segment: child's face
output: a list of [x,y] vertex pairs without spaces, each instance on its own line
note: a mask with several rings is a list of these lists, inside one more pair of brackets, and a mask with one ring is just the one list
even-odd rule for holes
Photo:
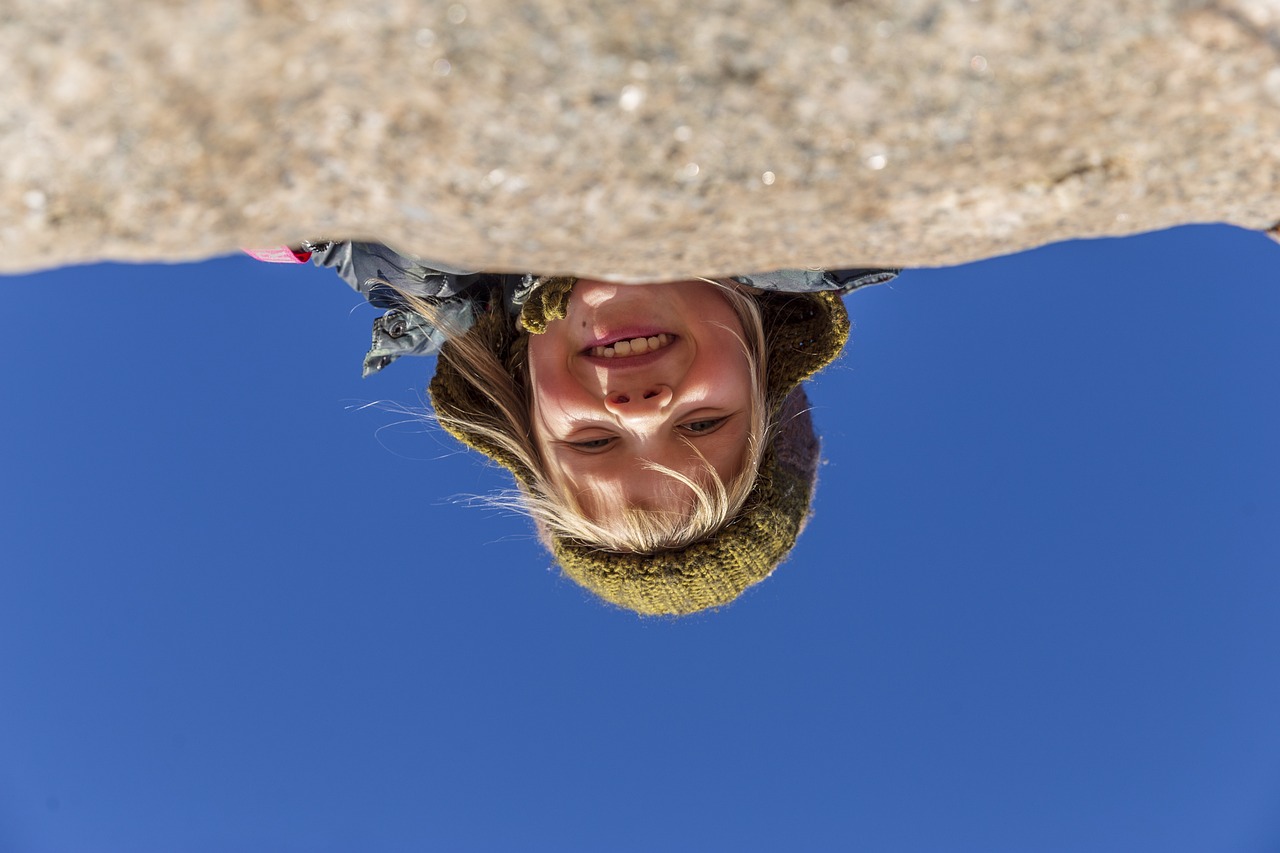
[[752,377],[739,318],[716,285],[694,281],[644,285],[619,285],[581,279],[574,287],[565,319],[551,322],[544,334],[530,336],[528,352],[534,403],[534,427],[549,466],[557,467],[575,488],[584,507],[591,514],[598,494],[616,494],[629,507],[669,510],[681,497],[671,477],[644,467],[647,461],[671,468],[704,482],[703,455],[726,484],[742,469],[752,413]]

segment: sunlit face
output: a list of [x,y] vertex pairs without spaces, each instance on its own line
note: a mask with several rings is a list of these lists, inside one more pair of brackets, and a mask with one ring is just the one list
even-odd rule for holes
[[614,494],[634,508],[671,510],[687,497],[681,486],[666,475],[645,466],[653,462],[706,482],[704,456],[725,484],[742,470],[751,420],[753,378],[744,345],[742,323],[717,285],[696,281],[641,285],[621,285],[581,279],[574,287],[565,319],[550,322],[546,333],[530,337],[528,352],[534,407],[534,427],[548,465],[558,469],[590,515],[602,494]]

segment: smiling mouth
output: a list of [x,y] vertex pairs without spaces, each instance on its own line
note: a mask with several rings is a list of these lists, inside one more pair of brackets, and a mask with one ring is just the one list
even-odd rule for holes
[[651,353],[668,346],[675,340],[674,336],[665,333],[661,333],[655,336],[639,337],[616,341],[611,344],[591,347],[586,351],[590,356],[605,358],[627,358]]

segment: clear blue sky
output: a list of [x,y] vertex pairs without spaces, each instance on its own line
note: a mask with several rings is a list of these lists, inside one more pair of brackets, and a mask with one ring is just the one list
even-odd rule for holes
[[504,478],[393,408],[420,406],[430,361],[401,361],[370,381],[358,378],[373,314],[328,271],[230,258],[192,266],[90,266],[0,281],[0,851],[825,851],[1267,851],[1280,845],[1280,244],[1234,228],[1196,227],[1127,239],[1069,243],[953,269],[915,271],[849,298],[856,330],[846,356],[812,388],[826,454],[815,517],[789,563],[729,609],[682,620],[644,619],[599,604],[551,569],[523,520],[464,505],[458,497],[505,487]]

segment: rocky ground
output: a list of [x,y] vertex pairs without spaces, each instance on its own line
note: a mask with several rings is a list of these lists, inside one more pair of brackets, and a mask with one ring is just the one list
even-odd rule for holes
[[0,266],[11,272],[103,259],[187,260],[306,237],[371,235],[423,256],[484,268],[576,273],[635,280],[798,266],[952,264],[1072,237],[1130,233],[1203,220],[1267,229],[1280,219],[1280,0],[1085,0],[1071,4],[1011,0],[740,0],[613,2],[598,0],[373,0],[358,5],[324,0],[170,0],[132,4],[79,0],[8,0],[0,14]]

